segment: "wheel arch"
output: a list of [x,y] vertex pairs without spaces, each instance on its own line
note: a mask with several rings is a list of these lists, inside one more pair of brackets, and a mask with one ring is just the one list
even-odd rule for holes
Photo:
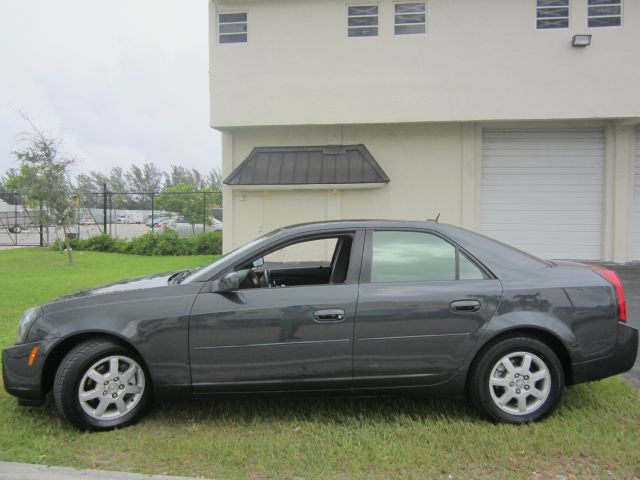
[[528,327],[518,327],[500,332],[490,338],[475,352],[467,369],[465,383],[465,395],[467,394],[472,371],[479,358],[490,348],[497,343],[508,338],[523,336],[533,338],[542,342],[554,351],[562,366],[565,380],[565,386],[573,385],[573,378],[570,353],[564,342],[557,336],[547,330],[537,327]]
[[[45,359],[41,380],[42,394],[44,395],[52,389],[56,373],[64,357],[76,346],[85,341],[93,339],[100,339],[111,340],[134,352],[143,364],[146,371],[149,372],[148,366],[139,351],[131,342],[124,338],[111,332],[99,331],[88,331],[76,333],[67,337],[57,343],[47,355]],[[151,384],[153,387],[153,379],[149,378]],[[146,376],[150,377],[150,373]]]

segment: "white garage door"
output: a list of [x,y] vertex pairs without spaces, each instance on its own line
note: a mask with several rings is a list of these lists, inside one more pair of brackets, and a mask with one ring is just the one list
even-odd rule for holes
[[505,242],[543,258],[597,260],[601,258],[604,148],[604,135],[601,129],[498,129],[483,131],[480,229],[484,234]]
[[633,256],[634,260],[640,260],[640,126],[636,131],[636,141],[635,168],[634,183],[635,187],[634,192],[634,212],[633,235],[634,254]]

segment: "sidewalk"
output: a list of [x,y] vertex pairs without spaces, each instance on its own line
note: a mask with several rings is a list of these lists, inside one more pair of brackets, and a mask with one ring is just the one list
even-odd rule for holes
[[112,472],[96,470],[77,470],[72,468],[60,467],[50,467],[39,465],[8,462],[0,462],[0,480],[74,480],[76,479],[89,480],[195,480],[193,478],[157,475],[151,476],[147,475],[119,472]]

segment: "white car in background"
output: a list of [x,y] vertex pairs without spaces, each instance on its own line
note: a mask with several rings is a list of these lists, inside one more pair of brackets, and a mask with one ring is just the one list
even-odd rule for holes
[[[172,219],[164,225],[164,229],[170,229],[175,231],[180,236],[192,236],[203,232],[203,227],[202,223],[191,224],[183,217],[178,217],[173,219]],[[223,223],[216,219],[211,217],[209,220],[209,224],[206,225],[204,231],[208,232],[215,231],[222,231]]]

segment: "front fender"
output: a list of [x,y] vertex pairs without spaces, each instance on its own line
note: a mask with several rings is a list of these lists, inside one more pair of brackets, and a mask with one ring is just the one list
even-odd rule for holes
[[176,388],[184,389],[190,387],[191,379],[189,362],[188,335],[190,311],[201,284],[188,285],[145,290],[141,292],[131,292],[109,295],[102,295],[87,299],[75,300],[48,305],[43,316],[38,320],[33,331],[34,337],[55,343],[49,350],[58,361],[79,339],[102,335],[115,338],[135,349],[146,365],[157,393]]

